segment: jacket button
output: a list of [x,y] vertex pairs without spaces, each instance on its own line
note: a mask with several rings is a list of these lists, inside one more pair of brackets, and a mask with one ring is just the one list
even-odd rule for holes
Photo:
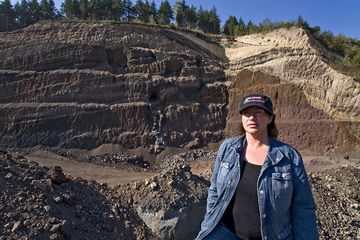
[[266,218],[266,214],[263,214],[262,217],[265,218]]
[[259,192],[261,195],[265,193],[263,192],[265,191],[261,190]]

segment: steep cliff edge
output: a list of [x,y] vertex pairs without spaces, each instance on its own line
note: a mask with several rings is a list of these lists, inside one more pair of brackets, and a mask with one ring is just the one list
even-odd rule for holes
[[225,79],[223,63],[225,57],[224,50],[220,45],[200,39],[190,33],[179,32],[171,29],[131,24],[87,23],[41,23],[24,29],[6,33],[0,33],[0,130],[0,144],[7,146],[18,146],[23,147],[40,145],[82,148],[93,148],[105,143],[116,143],[128,148],[143,146],[156,153],[161,151],[166,146],[184,146],[197,138],[196,147],[211,141],[218,141],[222,139],[225,126],[227,93],[226,88],[222,83]]
[[249,92],[262,92],[271,96],[275,103],[275,109],[281,138],[303,149],[305,148],[322,151],[347,151],[359,146],[360,140],[360,83],[350,77],[336,71],[329,66],[328,62],[342,58],[326,50],[303,29],[293,28],[289,29],[279,29],[268,33],[256,34],[236,38],[233,42],[223,42],[229,59],[229,67],[226,71],[229,81],[229,113],[227,117],[227,134],[236,134],[237,125],[236,120],[239,101],[238,97]]

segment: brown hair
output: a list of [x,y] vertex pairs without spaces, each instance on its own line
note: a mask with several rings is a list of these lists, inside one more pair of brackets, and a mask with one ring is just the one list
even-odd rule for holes
[[[276,125],[275,120],[275,114],[272,115],[273,117],[272,120],[268,125],[267,128],[268,136],[275,139],[278,137],[279,132]],[[243,135],[246,133],[244,128],[241,122],[240,127],[240,134]],[[265,110],[266,114],[271,115],[267,112]]]

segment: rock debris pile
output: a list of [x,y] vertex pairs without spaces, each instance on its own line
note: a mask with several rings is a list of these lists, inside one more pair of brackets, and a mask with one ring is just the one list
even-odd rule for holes
[[138,214],[154,233],[162,239],[193,239],[199,230],[201,221],[204,213],[207,194],[207,189],[209,185],[208,181],[191,173],[189,165],[177,162],[173,164],[172,169],[165,169],[159,174],[143,182],[137,182],[117,188],[119,198],[127,199],[128,204],[133,206],[136,210]]
[[24,157],[12,155],[2,150],[0,154],[0,239],[157,239],[146,226],[133,209],[122,204],[120,199],[115,198],[115,192],[103,185],[78,179],[74,179],[66,177],[59,166],[49,169],[39,166],[35,163],[29,162]]
[[165,170],[168,169],[172,169],[174,165],[187,165],[189,161],[200,159],[207,159],[211,161],[213,161],[216,157],[216,151],[207,151],[199,149],[200,150],[195,150],[182,153],[175,155],[173,155],[169,156],[162,160],[162,163],[160,164],[160,168]]
[[150,163],[143,159],[144,158],[140,155],[136,155],[116,154],[109,154],[107,153],[105,154],[93,156],[89,155],[85,158],[85,161],[96,164],[104,165],[108,165],[112,166],[119,167],[126,165],[127,166],[129,165],[135,167],[142,168],[146,168],[150,167]]
[[342,167],[335,170],[329,170],[322,172],[308,174],[313,187],[313,191],[316,201],[318,209],[317,213],[318,217],[318,222],[319,232],[322,239],[338,239],[347,240],[360,239],[360,193],[359,189],[360,181],[360,169],[355,167],[348,166],[346,167]]
[[[51,169],[41,167],[18,154],[0,151],[0,239],[137,239],[193,239],[199,230],[205,209],[206,198],[209,185],[208,177],[202,177],[192,174],[188,161],[213,156],[213,152],[203,152],[185,153],[173,156],[164,161],[162,171],[158,174],[146,180],[120,186],[109,188],[105,185],[87,181],[65,175],[60,167],[55,167]],[[309,173],[309,178],[312,185],[315,198],[318,208],[318,224],[321,240],[345,239],[344,240],[360,239],[360,193],[358,189],[360,178],[360,164],[353,166],[345,166],[335,169],[318,172]]]

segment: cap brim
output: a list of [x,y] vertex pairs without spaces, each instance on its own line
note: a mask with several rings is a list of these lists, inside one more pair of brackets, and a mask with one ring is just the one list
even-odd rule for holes
[[240,113],[246,109],[247,108],[255,106],[263,108],[264,110],[271,114],[273,114],[273,112],[269,109],[264,106],[260,103],[253,102],[251,103],[243,104],[240,108]]

